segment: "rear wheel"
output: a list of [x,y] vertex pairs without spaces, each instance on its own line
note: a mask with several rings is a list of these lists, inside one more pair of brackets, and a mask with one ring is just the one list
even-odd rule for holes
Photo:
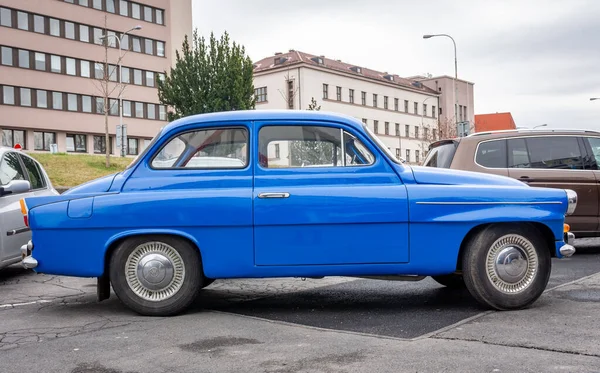
[[139,314],[153,316],[170,316],[184,311],[194,300],[203,283],[201,260],[198,250],[186,241],[180,238],[168,236],[138,236],[126,240],[118,246],[111,257],[110,266],[110,279],[115,293],[124,304]]
[[468,243],[465,249],[462,266],[465,285],[476,300],[482,304],[498,310],[509,310],[525,308],[537,300],[542,294],[548,283],[551,271],[551,257],[546,242],[540,233],[526,224],[520,225],[493,225],[483,230]]

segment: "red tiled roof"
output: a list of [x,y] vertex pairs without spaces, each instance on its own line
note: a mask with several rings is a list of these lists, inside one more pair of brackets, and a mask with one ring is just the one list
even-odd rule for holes
[[439,94],[438,92],[428,87],[417,81],[401,77],[396,74],[390,74],[342,62],[338,60],[331,59],[299,51],[291,50],[287,53],[278,54],[265,58],[254,63],[254,72],[257,73],[298,64],[306,64],[321,67],[371,79],[408,88],[430,94]]
[[483,114],[475,115],[474,122],[475,120],[475,132],[502,130],[516,129],[516,125],[510,112],[505,113],[501,113]]

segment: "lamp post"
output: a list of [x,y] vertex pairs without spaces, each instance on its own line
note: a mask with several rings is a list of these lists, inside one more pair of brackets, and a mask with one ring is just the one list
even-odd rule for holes
[[544,127],[548,125],[546,124],[540,124],[542,125],[537,125],[532,128],[534,129],[538,127]]
[[600,97],[594,97],[589,99],[591,100],[589,101],[600,100]]
[[[119,73],[119,93],[118,97],[119,103],[119,122],[122,129],[122,125],[123,127],[122,100],[123,87],[122,82],[122,41],[123,37],[129,33],[129,32],[142,29],[143,26],[137,25],[122,33],[120,37],[118,37],[115,35],[102,35],[99,39],[105,39],[109,37],[114,37],[118,41],[119,47],[119,57],[118,61]],[[121,156],[124,157],[125,155],[124,144],[121,144]],[[105,145],[108,146],[108,144]]]
[[453,95],[454,111],[455,125],[457,128],[457,136],[458,134],[458,124],[457,126],[458,118],[457,113],[458,105],[457,101],[456,82],[458,78],[457,71],[457,52],[455,40],[451,36],[447,34],[427,34],[423,35],[423,39],[428,39],[434,37],[447,37],[451,39],[454,47],[454,58],[455,76],[453,82]]

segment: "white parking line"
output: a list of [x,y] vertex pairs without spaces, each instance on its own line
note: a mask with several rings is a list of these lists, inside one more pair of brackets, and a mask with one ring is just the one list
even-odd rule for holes
[[0,309],[9,308],[13,308],[21,306],[37,304],[49,303],[53,301],[51,300],[37,300],[39,301],[26,302],[20,303],[6,304],[0,305]]

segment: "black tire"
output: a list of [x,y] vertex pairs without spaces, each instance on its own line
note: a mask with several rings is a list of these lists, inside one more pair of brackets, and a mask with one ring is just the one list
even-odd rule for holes
[[[466,287],[475,299],[484,306],[499,310],[512,310],[526,308],[536,301],[542,294],[546,288],[551,272],[551,258],[547,243],[537,229],[527,224],[500,224],[490,226],[480,232],[467,243],[462,260],[462,272]],[[512,251],[507,245],[514,248],[520,248],[523,258],[528,258],[527,262],[521,261],[512,261],[513,265],[503,269],[491,264],[493,275],[488,275],[487,269],[487,258],[490,253],[494,259],[493,252],[500,253],[505,249],[505,254],[511,253],[514,259],[519,251]],[[516,277],[508,279],[508,275]],[[534,265],[533,258],[537,259]],[[517,278],[522,275],[521,280]]]
[[[147,236],[138,236],[127,239],[118,246],[113,253],[110,260],[110,280],[116,295],[128,307],[139,314],[147,316],[170,316],[178,314],[186,310],[195,299],[199,290],[203,285],[203,278],[201,258],[198,249],[179,237],[156,235]],[[156,270],[149,265],[145,276],[135,271],[135,276],[130,275],[128,280],[126,268],[128,264],[128,258],[136,249],[153,242],[157,244],[175,258],[171,263],[178,263],[174,267],[173,274],[181,273],[181,276],[161,276],[165,273],[160,271],[167,267]],[[159,279],[164,277],[165,283],[172,279],[166,287],[176,286],[174,294],[170,295],[163,295],[163,299],[148,299],[135,292],[129,281],[135,283],[139,289],[141,283],[148,279]],[[157,297],[161,292],[153,292],[142,285],[143,292],[149,297],[153,294]],[[140,261],[149,257],[142,255]],[[129,265],[133,265],[136,261],[132,260]],[[146,249],[153,252],[152,248]]]
[[450,274],[446,275],[432,276],[432,279],[441,285],[453,289],[461,289],[465,288],[465,283],[462,275],[456,274]]

